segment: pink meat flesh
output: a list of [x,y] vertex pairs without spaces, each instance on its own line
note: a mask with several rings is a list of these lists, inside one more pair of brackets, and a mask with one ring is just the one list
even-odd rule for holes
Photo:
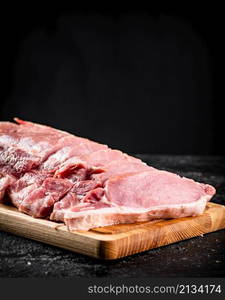
[[157,171],[148,171],[121,175],[112,177],[105,183],[104,194],[101,199],[91,203],[90,206],[86,203],[85,208],[79,209],[79,205],[67,211],[64,216],[64,220],[70,230],[87,230],[94,227],[98,227],[122,223],[132,223],[142,221],[147,221],[159,218],[172,218],[194,216],[202,213],[207,203],[215,193],[215,190],[212,186],[198,183],[190,179],[179,177],[178,175],[163,171],[155,170]]
[[[38,176],[37,173],[42,174],[45,178],[54,176],[57,169],[61,167],[61,164],[75,155],[87,154],[100,149],[106,149],[108,146],[96,143],[83,138],[77,137],[65,132],[64,132],[45,126],[19,120],[20,126],[9,122],[0,122],[0,155],[1,185],[0,195],[2,200],[5,193],[12,181],[9,181],[9,177],[19,179],[19,184],[24,181],[27,186],[20,191],[14,192],[14,186],[8,189],[13,204],[19,208],[27,193],[39,188],[41,183],[38,181],[31,185],[26,173],[35,170],[36,172],[35,176]],[[63,170],[62,174],[58,173],[56,177],[69,179],[73,182],[78,180],[84,180],[86,177],[87,169],[81,163],[67,170]],[[26,202],[31,205],[31,201]]]
[[55,171],[59,168],[60,168],[62,164],[69,164],[72,158],[74,160],[81,158],[83,155],[87,155],[93,152],[97,151],[101,149],[105,149],[109,148],[105,145],[98,144],[98,143],[87,140],[80,141],[76,143],[74,141],[73,137],[69,136],[58,141],[57,146],[58,150],[48,157],[48,158],[40,167],[41,170],[47,170],[47,171],[51,170]]
[[82,160],[86,161],[89,165],[90,166],[94,167],[103,166],[110,163],[114,161],[125,161],[142,163],[140,159],[130,156],[118,150],[107,149],[103,149],[92,153],[88,155],[82,156]]
[[33,191],[41,186],[44,180],[48,177],[48,173],[42,173],[35,171],[30,171],[25,174],[19,179],[12,184],[9,188],[8,192],[12,202],[15,206],[19,208],[24,199],[28,197]]
[[104,226],[122,223],[130,223],[161,218],[174,218],[198,215],[202,213],[207,203],[215,193],[215,189],[210,185],[199,183],[187,178],[182,178],[175,174],[158,170],[147,165],[139,159],[128,155],[118,150],[113,150],[104,145],[50,127],[16,119],[17,124],[6,122],[0,122],[0,201],[2,202],[6,195],[19,210],[34,217],[49,217],[53,220],[65,222],[69,230],[87,230],[94,227]]
[[43,181],[41,186],[29,193],[21,203],[19,207],[19,210],[32,216],[41,218],[49,216],[53,208],[53,205],[58,201],[69,191],[72,186],[72,184],[69,180],[65,179],[48,178]]
[[103,183],[108,179],[113,176],[120,174],[120,175],[128,173],[135,173],[143,171],[157,170],[156,169],[147,165],[146,164],[135,161],[124,161],[122,164],[120,160],[118,161],[114,161],[110,163],[105,165],[102,167],[102,171],[96,174],[97,173],[90,175],[93,180],[101,181]]
[[5,194],[8,189],[16,180],[16,178],[11,175],[5,175],[0,173],[0,203],[3,202]]
[[34,124],[30,122],[19,121],[21,125],[19,125],[7,122],[0,122],[0,147],[15,147],[26,153],[35,157],[38,157],[40,162],[44,162],[40,169],[49,170],[55,169],[59,164],[72,157],[79,157],[101,149],[107,149],[107,146],[79,137],[74,136],[68,133],[61,131],[42,125]]
[[0,145],[0,170],[2,174],[18,177],[22,174],[29,171],[33,168],[34,168],[40,164],[40,158],[38,157],[28,153],[16,147],[6,146],[4,147]]
[[[120,160],[116,160],[107,165],[102,168],[100,173],[90,175],[92,180],[81,181],[77,183],[84,185],[89,193],[86,197],[83,196],[87,194],[79,193],[76,189],[72,188],[68,194],[59,202],[55,205],[51,217],[52,220],[63,221],[65,210],[61,211],[61,202],[64,208],[64,200],[67,204],[67,197],[68,197],[70,205],[66,205],[66,210],[70,209],[78,204],[78,202],[86,202],[89,196],[93,197],[92,196],[92,191],[97,187],[103,186],[105,181],[111,177],[118,174],[123,174],[127,173],[144,171],[149,170],[157,170],[154,168],[150,167],[143,163],[139,163],[138,161],[129,161],[125,160],[122,164]],[[71,197],[72,192],[74,195],[74,191],[79,197]],[[74,204],[72,200],[72,199],[74,199]],[[90,189],[90,184],[92,185]],[[87,185],[88,182],[88,187]]]
[[[93,200],[93,196],[90,200],[90,194],[95,196],[94,200],[96,201],[96,196],[95,192],[99,193],[99,190],[96,189],[102,186],[100,182],[95,181],[91,180],[84,180],[86,181],[82,181],[75,183],[68,193],[58,202],[54,205],[54,208],[52,213],[50,217],[52,220],[59,221],[63,221],[65,212],[70,209],[77,206],[79,203],[86,202],[90,203],[91,199]],[[102,197],[102,192],[101,195]]]

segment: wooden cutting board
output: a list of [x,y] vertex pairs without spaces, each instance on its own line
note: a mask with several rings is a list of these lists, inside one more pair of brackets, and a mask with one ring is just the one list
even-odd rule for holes
[[206,210],[201,216],[176,219],[145,222],[134,224],[128,224],[112,226],[108,226],[103,228],[97,228],[87,232],[69,232],[66,227],[62,224],[46,220],[36,219],[19,212],[16,208],[0,204],[0,230],[9,232],[45,243],[60,247],[96,258],[105,259],[117,259],[126,256],[180,241],[225,228],[225,206],[212,203],[208,203]]

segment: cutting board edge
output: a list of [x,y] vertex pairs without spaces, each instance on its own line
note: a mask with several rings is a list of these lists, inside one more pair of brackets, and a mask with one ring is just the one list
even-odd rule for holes
[[[218,204],[210,202],[206,211],[201,215],[194,217],[189,217],[177,219],[173,219],[161,221],[158,223],[151,224],[148,229],[144,227],[135,229],[129,232],[129,235],[116,239],[112,238],[111,240],[105,241],[101,241],[100,246],[100,250],[99,252],[102,258],[106,260],[113,260],[161,247],[177,242],[178,242],[193,238],[224,229],[225,229],[225,206]],[[172,240],[162,238],[161,224],[167,222],[167,228],[173,228],[172,232],[177,228],[176,234],[180,235],[179,236],[179,240]],[[159,239],[153,239],[153,242],[150,246],[147,242],[145,248],[143,245],[146,238],[149,242],[149,236],[155,236]],[[136,242],[140,237],[142,235],[141,243],[140,247],[135,246]],[[183,229],[185,227],[189,230],[183,235]],[[215,218],[215,212],[219,213],[218,214],[219,218]],[[129,247],[125,247],[124,245],[130,244]],[[180,233],[178,228],[181,224]],[[189,225],[193,222],[193,227]],[[193,231],[194,228],[196,232]]]
[[[121,253],[121,249],[115,244],[119,241],[118,240],[104,241],[100,241],[99,248],[99,255],[95,258],[106,260],[116,260],[125,257],[140,253],[142,253],[150,250],[155,249],[162,247],[167,246],[171,244],[182,242],[182,241],[187,240],[208,234],[213,232],[218,231],[225,229],[225,227],[222,228],[218,229],[217,229],[203,233],[198,233],[198,234],[187,237],[174,242],[170,242],[160,245],[155,246],[147,247],[143,249],[132,250],[126,253]],[[121,240],[126,240],[126,238],[121,238]]]

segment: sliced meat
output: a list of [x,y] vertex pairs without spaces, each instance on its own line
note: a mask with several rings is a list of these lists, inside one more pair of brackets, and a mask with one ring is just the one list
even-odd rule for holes
[[165,171],[156,170],[151,172],[142,172],[134,174],[128,174],[111,178],[106,182],[105,187],[106,196],[109,201],[120,206],[125,206],[137,208],[147,208],[162,205],[176,205],[181,203],[183,204],[197,201],[203,196],[211,196],[215,193],[215,189],[213,187],[196,182],[194,180],[178,176],[178,175]]
[[11,184],[8,190],[8,193],[12,202],[18,209],[25,198],[29,197],[30,193],[41,186],[44,180],[48,177],[48,173],[42,173],[35,171],[30,171],[32,172],[28,172],[18,180]]
[[[90,203],[91,199],[96,201],[96,191],[98,194],[98,198],[99,196],[99,190],[95,190],[102,186],[99,182],[91,180],[86,180],[84,181],[76,182],[67,194],[58,202],[54,205],[54,208],[52,213],[50,217],[51,220],[60,221],[64,221],[64,216],[65,212],[73,207],[75,207],[80,203],[84,201]],[[101,192],[103,189],[101,187]],[[102,192],[101,195],[102,197]]]
[[70,189],[73,185],[70,181],[66,179],[64,180],[51,177],[46,173],[43,173],[36,171],[26,173],[23,177],[22,177],[11,185],[8,192],[12,202],[19,210],[35,217],[46,217],[51,213],[54,203],[61,199]]
[[[28,145],[28,149],[37,147],[36,151],[40,156],[44,150],[41,147],[37,148],[40,143],[42,147],[45,144],[47,153],[42,159],[43,163],[41,164],[39,169],[42,171],[54,172],[65,162],[71,158],[79,158],[83,156],[99,150],[108,149],[108,146],[83,138],[46,126],[20,120],[16,119],[20,124],[18,131],[21,135],[25,134],[27,137],[31,136],[28,142],[27,138],[24,145],[23,143],[23,147],[27,150],[25,146]],[[32,135],[34,135],[34,139]]]
[[[97,173],[91,175],[92,180],[78,181],[66,196],[61,200],[55,204],[51,218],[53,220],[59,221],[59,220],[63,221],[63,219],[65,212],[73,207],[76,207],[78,203],[83,202],[87,202],[91,200],[89,199],[94,199],[99,198],[99,190],[97,190],[98,194],[98,197],[95,195],[97,187],[102,187],[105,181],[111,177],[115,175],[129,173],[133,172],[151,170],[155,170],[155,169],[144,164],[142,164],[136,161],[132,161],[130,162],[125,160],[121,164],[121,161],[115,161],[111,163],[100,168]],[[61,176],[64,174],[62,169],[59,171]],[[85,192],[86,193],[81,193],[81,186]],[[71,163],[72,168],[75,164],[75,161]],[[65,177],[70,178],[66,172]],[[68,166],[66,166],[66,170],[69,170]],[[73,173],[73,170],[70,171]],[[96,168],[95,171],[98,169]]]
[[14,147],[18,148],[31,155],[37,156],[43,160],[50,154],[55,151],[55,147],[60,137],[51,133],[44,132],[29,131],[26,126],[20,125],[16,125],[12,123],[12,126],[0,123],[0,145],[6,147],[6,146],[10,147]]
[[49,216],[53,208],[53,205],[58,201],[69,191],[73,184],[68,180],[64,179],[50,178],[45,179],[40,187],[32,191],[21,203],[19,207],[19,210],[34,217],[42,218]]
[[[0,122],[0,166],[1,174],[1,198],[5,194],[5,190],[9,188],[9,195],[13,204],[23,211],[34,216],[42,216],[47,213],[48,208],[41,212],[39,203],[45,203],[44,207],[50,207],[64,195],[69,190],[64,188],[64,192],[56,197],[52,189],[49,193],[49,188],[45,186],[47,181],[43,182],[47,177],[51,178],[62,162],[66,161],[71,157],[87,154],[100,149],[106,149],[107,145],[103,145],[45,126],[17,120],[21,124],[19,125],[7,122]],[[65,169],[56,176],[61,178],[48,179],[55,183],[56,187],[58,182],[62,187],[68,184],[66,177],[71,181],[84,180],[86,176],[87,169],[81,163],[72,166],[67,170]],[[13,183],[8,179],[16,177],[19,180],[9,187]],[[70,182],[69,187],[73,184]],[[38,178],[42,178],[41,182]],[[30,172],[31,170],[36,172]]]
[[70,209],[74,206],[76,206],[79,204],[80,200],[77,196],[76,193],[68,192],[60,201],[54,204],[53,211],[50,216],[50,219],[56,221],[64,221],[64,216],[66,211]]
[[0,146],[0,169],[2,174],[18,177],[22,174],[31,170],[31,169],[36,167],[40,162],[40,158],[31,154],[28,153],[16,147],[2,146]]
[[3,202],[5,202],[4,199],[5,194],[8,189],[10,186],[11,185],[16,181],[16,178],[10,175],[1,174],[0,172],[0,203]]
[[81,181],[74,184],[70,191],[74,193],[76,193],[76,195],[80,195],[84,196],[85,195],[89,192],[96,189],[96,188],[101,187],[102,187],[102,184],[100,182],[89,180],[84,180],[86,181]]
[[[136,169],[143,170],[149,167],[139,159],[132,157],[117,150],[105,149],[100,150],[91,152],[90,154],[82,156],[80,158],[76,156],[74,158],[73,156],[60,165],[56,171],[55,174],[56,177],[65,178],[68,173],[71,177],[74,172],[75,178],[78,170],[83,169],[82,174],[84,175],[81,180],[89,179],[92,175],[102,173],[108,171],[107,167],[110,163],[115,162],[121,162],[128,166],[129,163],[133,164],[134,163],[141,165]],[[133,169],[136,167],[130,167]],[[81,178],[81,176],[78,177]]]
[[117,176],[111,178],[105,183],[104,194],[100,200],[92,201],[89,207],[88,202],[81,210],[79,205],[67,210],[64,216],[64,220],[70,230],[87,230],[94,227],[98,227],[122,223],[131,223],[150,220],[160,218],[172,218],[194,216],[201,214],[205,208],[207,201],[209,201],[215,193],[215,189],[212,186],[199,183],[187,178],[183,178],[169,172],[155,170],[157,171],[148,171]]
[[56,146],[59,150],[65,147],[70,147],[71,153],[69,157],[76,156],[80,157],[80,156],[102,149],[108,148],[107,145],[100,144],[96,142],[88,140],[88,139],[76,136],[66,132],[47,126],[30,122],[24,121],[16,118],[15,120],[20,124],[19,128],[21,133],[27,132],[28,135],[32,134],[36,136],[37,140],[46,141],[52,146]]
[[110,149],[106,146],[50,127],[16,119],[19,125],[8,122],[0,122],[0,202],[4,195],[8,194],[13,204],[21,211],[35,217],[48,217],[51,213],[51,219],[64,221],[70,230],[87,230],[91,228],[121,223],[130,223],[140,221],[145,221],[158,218],[172,218],[197,215],[203,212],[207,202],[215,194],[215,190],[212,186],[199,183],[193,181],[165,171],[160,171],[148,166],[140,160],[119,151]]
[[83,161],[76,157],[71,157],[73,158],[68,159],[65,163],[61,164],[55,172],[54,175],[57,178],[67,178],[71,180],[72,182],[79,181],[77,180],[82,181],[86,179],[88,175],[88,167],[86,163],[86,162]]
[[40,167],[41,170],[48,170],[55,171],[60,168],[67,164],[68,166],[74,160],[80,159],[83,156],[92,153],[101,149],[105,149],[109,148],[105,145],[102,145],[94,142],[88,141],[83,141],[79,143],[75,144],[71,138],[71,137],[64,139],[62,139],[58,144],[60,145],[59,150],[54,153],[48,157],[48,158]]
[[[21,125],[17,125],[9,122],[0,122],[0,146],[16,147],[31,155],[39,157],[40,161],[46,161],[43,168],[48,170],[63,162],[67,159],[73,156],[79,157],[82,155],[88,154],[99,149],[108,149],[106,145],[99,144],[90,140],[75,136],[71,134],[46,126],[23,121],[16,119]],[[49,157],[49,160],[45,160]]]
[[118,150],[107,149],[103,149],[103,150],[96,151],[88,155],[82,156],[82,160],[86,161],[89,165],[91,167],[96,167],[103,166],[112,162],[121,160],[125,161],[142,163],[144,164],[140,159],[130,156]]
[[121,163],[120,159],[119,161],[114,161],[109,164],[103,166],[101,172],[92,174],[91,177],[94,181],[95,180],[99,181],[103,183],[108,179],[116,175],[120,175],[128,173],[135,173],[143,171],[157,170],[156,169],[145,164],[134,161],[125,161]]

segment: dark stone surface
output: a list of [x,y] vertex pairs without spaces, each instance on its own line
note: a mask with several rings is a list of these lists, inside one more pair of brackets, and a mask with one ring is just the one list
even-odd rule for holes
[[[6,233],[0,231],[0,277],[107,277],[111,278],[120,277],[225,277],[225,229],[217,232],[148,251],[115,261],[101,261],[78,254]],[[217,194],[212,200],[217,203],[225,204],[225,157],[173,156],[138,155],[144,160],[151,165],[161,169],[165,169],[194,179],[199,181],[206,182],[215,186],[217,190]]]

